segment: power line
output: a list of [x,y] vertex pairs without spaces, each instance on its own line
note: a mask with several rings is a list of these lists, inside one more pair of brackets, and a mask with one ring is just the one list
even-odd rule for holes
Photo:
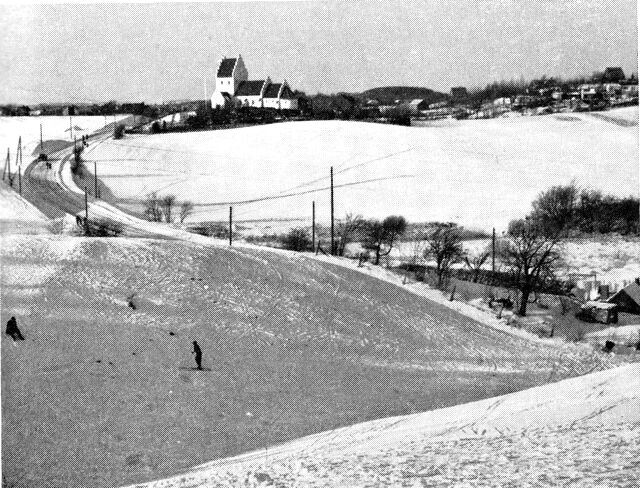
[[[196,203],[193,205],[200,207],[227,206],[230,205],[244,205],[266,201],[275,200],[312,193],[329,190],[330,186],[324,187],[281,195],[272,195],[243,200],[206,203]],[[338,185],[334,185],[334,188],[338,188],[362,185],[374,182],[398,179],[414,178],[416,175],[397,175],[395,176],[376,178],[346,183]]]

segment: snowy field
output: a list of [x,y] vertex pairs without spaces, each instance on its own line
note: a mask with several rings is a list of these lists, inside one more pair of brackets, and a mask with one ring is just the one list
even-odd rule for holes
[[[6,158],[7,148],[10,149],[13,165],[18,144],[19,137],[22,136],[23,164],[31,162],[33,153],[40,141],[40,124],[42,124],[44,140],[54,140],[73,141],[74,136],[79,138],[114,122],[114,116],[75,116],[71,117],[65,116],[26,116],[24,117],[0,117],[0,153],[3,159]],[[120,120],[127,115],[117,115],[115,120]]]
[[637,457],[640,451],[640,364],[627,366],[499,397],[434,411],[364,423],[304,438],[279,446],[209,463],[172,478],[136,486],[140,488],[291,486],[308,488],[342,486],[357,487],[383,486],[404,487],[484,487],[507,486],[532,487],[570,486],[587,487],[637,487],[640,482]]
[[[380,267],[366,274],[328,258],[315,258],[290,252],[212,244],[174,240],[118,238],[86,238],[52,234],[28,235],[17,232],[4,236],[0,250],[3,268],[1,277],[2,321],[14,314],[27,340],[20,343],[2,338],[3,473],[14,486],[114,486],[166,477],[202,463],[369,420],[436,409],[508,393],[623,363],[629,359],[594,352],[588,345],[538,339],[494,321],[485,323],[480,312],[462,304],[442,305],[442,300],[375,274]],[[0,203],[16,210],[15,220],[32,221],[40,217],[14,195],[2,191]],[[201,343],[206,371],[192,371],[191,340]]]
[[180,199],[190,199],[198,204],[193,220],[226,220],[230,203],[238,220],[304,217],[310,220],[311,202],[315,199],[318,221],[326,223],[329,215],[329,167],[335,168],[336,216],[351,212],[374,218],[399,213],[414,222],[437,220],[452,221],[471,227],[504,229],[510,219],[525,215],[539,192],[555,184],[566,184],[574,180],[580,186],[593,187],[618,196],[637,194],[639,178],[638,157],[638,126],[628,122],[638,118],[638,107],[631,107],[604,112],[607,120],[590,114],[568,114],[473,121],[444,121],[429,127],[404,127],[356,122],[334,121],[293,122],[238,129],[190,133],[130,136],[120,141],[111,140],[90,149],[85,156],[90,161],[97,160],[100,177],[117,197],[135,202],[151,191],[177,194]]

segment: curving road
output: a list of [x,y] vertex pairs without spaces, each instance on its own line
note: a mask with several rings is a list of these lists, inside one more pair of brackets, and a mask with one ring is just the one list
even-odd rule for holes
[[[50,168],[47,167],[47,162],[35,160],[24,171],[22,196],[34,205],[49,218],[61,218],[68,214],[75,216],[85,217],[85,196],[84,191],[80,190],[73,181],[70,169],[70,163],[73,156],[73,145],[71,147],[48,154]],[[166,224],[154,223],[134,217],[88,193],[88,218],[118,224],[122,229],[124,235],[135,237],[148,237],[172,239],[183,239],[193,241],[200,241],[202,236],[195,235],[179,229],[173,228]],[[93,144],[98,144],[110,136],[104,136],[94,139]],[[211,245],[211,238],[206,240]]]

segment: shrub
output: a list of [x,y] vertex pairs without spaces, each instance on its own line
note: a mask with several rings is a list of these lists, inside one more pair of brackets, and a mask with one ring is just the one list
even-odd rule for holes
[[181,203],[179,217],[180,223],[184,223],[184,219],[185,220],[193,213],[194,207],[193,203],[189,201],[185,201]]
[[282,246],[286,249],[300,252],[308,250],[311,248],[312,244],[311,240],[308,234],[308,231],[304,228],[294,228],[289,231],[281,240]]
[[123,225],[121,223],[104,219],[93,220],[89,219],[89,221],[85,223],[82,229],[82,235],[88,237],[115,237],[119,236],[123,233],[124,229]]
[[114,139],[121,139],[124,137],[125,131],[125,126],[121,124],[118,124],[114,126],[114,130],[113,135]]
[[155,192],[151,192],[153,193],[148,194],[144,202],[144,212],[148,219],[153,222],[162,222],[162,214],[161,201]]
[[59,235],[63,234],[64,230],[64,220],[65,219],[62,218],[58,219],[54,219],[50,221],[47,225],[48,230],[53,234],[55,235]]
[[71,163],[70,168],[73,174],[78,175],[82,175],[84,167],[84,162],[82,158],[82,153],[84,149],[84,145],[76,145],[73,151],[74,157]]

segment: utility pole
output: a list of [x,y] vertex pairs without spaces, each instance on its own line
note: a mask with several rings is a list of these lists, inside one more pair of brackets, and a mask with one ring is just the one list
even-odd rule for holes
[[312,251],[315,250],[315,201],[313,201],[312,204]]
[[[9,164],[10,160],[10,148],[8,148],[7,157],[5,161],[5,165],[3,170],[3,174],[2,178],[4,182],[5,178],[5,177],[7,173],[7,165]],[[10,175],[9,176],[10,178]]]
[[7,160],[7,166],[8,164],[7,170],[8,178],[10,186],[12,186],[13,180],[12,181],[10,162],[10,150],[8,147]]
[[232,206],[230,206],[229,213],[229,244],[231,247],[232,243]]
[[96,198],[99,198],[98,190],[98,186],[97,167],[97,163],[98,162],[94,161],[94,193]]
[[[19,135],[18,148],[16,156],[16,162],[18,166],[19,191],[20,196],[22,193],[21,177],[22,157],[23,153],[22,152],[21,135],[20,137]],[[18,157],[18,152],[19,154],[19,160]]]
[[88,200],[87,189],[86,185],[84,189],[85,191],[85,216],[86,226],[88,226]]
[[70,116],[70,138],[73,139],[74,139],[73,132],[72,120],[72,116]]
[[207,79],[205,74],[203,81],[204,83],[204,95],[205,105],[207,101]]
[[493,228],[492,237],[492,272],[495,273],[495,262],[496,242],[496,234],[495,227]]
[[331,228],[331,255],[334,255],[334,247],[335,249],[334,240],[334,196],[333,173],[333,165],[330,169],[330,194]]

